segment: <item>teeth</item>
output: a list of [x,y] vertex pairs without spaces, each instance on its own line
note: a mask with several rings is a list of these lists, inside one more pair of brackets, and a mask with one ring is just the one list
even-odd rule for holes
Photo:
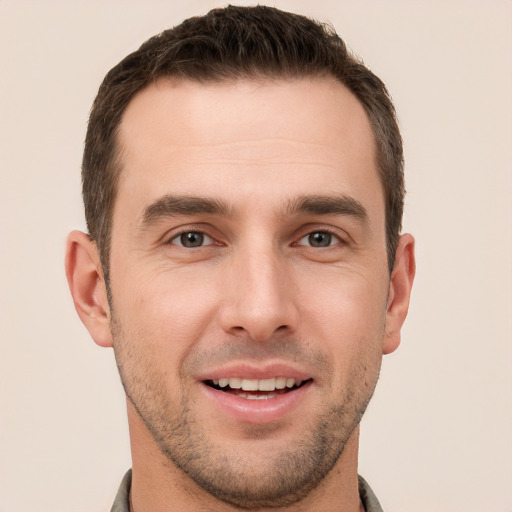
[[258,389],[258,380],[256,379],[242,379],[241,382],[241,389],[247,391],[257,391]]
[[242,398],[245,398],[251,400],[264,400],[274,398],[278,396],[279,395],[274,394],[260,395],[255,395],[239,394],[238,396]]
[[287,378],[283,377],[278,377],[280,378],[276,378],[276,383],[275,385],[276,389],[284,389],[286,386]]
[[260,391],[271,392],[277,389],[280,390],[286,388],[290,388],[301,385],[303,381],[292,378],[280,377],[274,377],[276,378],[260,379],[228,378],[213,379],[214,385],[218,385],[219,387],[224,388],[228,386],[233,389],[240,389],[244,391]]
[[275,378],[271,378],[269,379],[265,379],[259,380],[258,385],[258,390],[263,391],[274,391],[276,388],[276,380]]
[[229,380],[229,384],[230,388],[235,389],[241,389],[242,387],[242,379],[238,378],[230,378]]

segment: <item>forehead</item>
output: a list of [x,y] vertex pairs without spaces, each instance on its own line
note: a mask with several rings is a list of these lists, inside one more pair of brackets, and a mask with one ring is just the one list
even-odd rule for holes
[[140,202],[139,207],[165,193],[187,195],[222,195],[229,202],[256,194],[270,201],[307,192],[311,194],[339,193],[351,195],[360,194],[372,188],[382,196],[376,165],[374,138],[366,112],[354,95],[340,83],[331,78],[308,78],[306,79],[266,81],[244,80],[202,83],[182,80],[161,80],[140,91],[129,104],[121,121],[118,139],[123,165],[116,204],[127,194],[132,204]]

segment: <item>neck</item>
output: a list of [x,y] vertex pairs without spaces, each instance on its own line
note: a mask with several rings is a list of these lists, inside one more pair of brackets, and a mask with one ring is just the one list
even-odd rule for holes
[[[172,510],[205,510],[217,512],[234,512],[242,509],[219,500],[204,490],[163,455],[132,405],[128,402],[128,414],[132,455],[132,481],[130,497],[130,512],[149,510],[153,512],[168,512]],[[268,510],[274,512],[304,512],[314,510],[318,512],[365,512],[359,497],[357,471],[359,428],[357,427],[353,432],[335,466],[316,488],[302,500],[286,507],[269,509],[265,508],[252,509],[261,512]]]

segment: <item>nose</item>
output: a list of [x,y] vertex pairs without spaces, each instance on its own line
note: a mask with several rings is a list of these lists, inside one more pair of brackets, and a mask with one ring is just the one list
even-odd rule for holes
[[284,257],[280,257],[275,251],[269,248],[265,250],[260,247],[259,249],[248,249],[239,253],[227,272],[227,281],[224,288],[224,299],[221,306],[220,319],[223,330],[237,336],[249,336],[252,340],[262,342],[267,341],[277,334],[291,333],[296,330],[299,316],[296,305],[296,296],[291,271]]

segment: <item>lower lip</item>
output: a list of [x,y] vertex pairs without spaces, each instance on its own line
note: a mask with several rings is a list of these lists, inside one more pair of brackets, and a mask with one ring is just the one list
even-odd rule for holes
[[304,399],[312,384],[311,380],[299,388],[281,395],[272,398],[264,399],[248,399],[237,396],[228,392],[220,391],[201,382],[203,390],[216,406],[238,421],[254,424],[265,424],[284,419],[290,413],[299,406],[300,402]]

